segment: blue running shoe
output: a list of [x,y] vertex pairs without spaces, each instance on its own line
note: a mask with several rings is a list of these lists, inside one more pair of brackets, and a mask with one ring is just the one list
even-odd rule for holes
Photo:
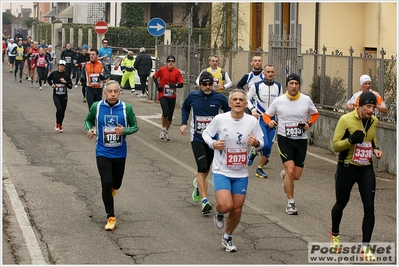
[[257,154],[257,152],[255,148],[253,147],[252,147],[249,153],[248,158],[248,166],[251,166]]
[[267,178],[267,174],[262,170],[264,169],[258,168],[257,169],[255,175],[260,178]]

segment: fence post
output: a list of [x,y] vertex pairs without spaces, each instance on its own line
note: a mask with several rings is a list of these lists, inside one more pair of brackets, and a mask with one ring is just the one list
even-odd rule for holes
[[353,94],[353,55],[354,51],[351,45],[349,51],[350,55],[348,61],[348,100]]
[[320,78],[320,103],[323,107],[324,103],[324,85],[325,81],[326,63],[326,53],[327,49],[323,44],[323,48],[322,51],[323,51],[321,67]]
[[379,94],[380,94],[383,99],[384,97],[384,78],[385,68],[384,61],[384,57],[386,54],[386,52],[382,46],[380,53],[381,55],[380,63],[379,74]]

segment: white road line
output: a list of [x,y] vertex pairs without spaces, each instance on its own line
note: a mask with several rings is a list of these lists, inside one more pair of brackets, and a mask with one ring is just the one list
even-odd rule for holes
[[16,190],[14,185],[11,180],[8,170],[5,164],[3,164],[3,185],[5,188],[9,197],[12,206],[19,226],[22,232],[29,255],[32,261],[32,265],[47,265],[47,263],[44,259],[43,255],[26,213],[24,207],[19,198]]

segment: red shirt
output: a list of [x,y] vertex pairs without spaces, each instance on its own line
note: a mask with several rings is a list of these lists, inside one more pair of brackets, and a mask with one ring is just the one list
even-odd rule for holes
[[[162,97],[164,96],[170,98],[176,98],[176,88],[173,88],[173,92],[172,94],[172,89],[169,89],[168,85],[171,84],[175,84],[182,83],[184,82],[182,74],[178,68],[174,67],[171,69],[168,68],[168,66],[165,66],[160,68],[155,72],[154,77],[159,80],[159,84],[163,89],[163,91],[159,92],[158,93],[158,100]],[[166,96],[165,94],[166,91]]]

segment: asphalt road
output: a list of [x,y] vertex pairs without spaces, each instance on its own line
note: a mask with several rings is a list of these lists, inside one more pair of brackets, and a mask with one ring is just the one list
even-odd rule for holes
[[[55,112],[51,90],[45,86],[41,92],[37,87],[31,88],[27,80],[16,83],[6,64],[3,64],[2,94],[3,128],[2,138],[3,166],[3,264],[143,264],[147,265],[164,264],[244,265],[285,264],[308,264],[308,242],[329,242],[329,231],[331,227],[330,211],[334,202],[334,177],[336,156],[328,151],[314,146],[310,146],[302,179],[295,183],[295,197],[299,216],[290,216],[285,213],[286,197],[281,186],[280,173],[282,166],[275,144],[269,163],[265,170],[270,178],[260,179],[254,176],[256,164],[250,167],[249,190],[240,223],[232,237],[239,252],[227,253],[221,248],[221,239],[224,232],[215,227],[211,216],[202,216],[199,204],[194,203],[191,197],[196,168],[188,136],[180,136],[180,110],[176,109],[170,133],[171,142],[159,140],[161,110],[159,104],[134,96],[127,92],[121,96],[122,101],[132,102],[140,130],[128,138],[128,156],[123,184],[115,197],[117,229],[111,233],[103,230],[106,218],[101,196],[100,181],[95,161],[95,140],[88,140],[83,127],[83,121],[88,111],[87,104],[82,102],[81,88],[73,88],[69,93],[69,101],[63,126],[64,133],[54,132]],[[396,176],[377,170],[377,189],[375,205],[376,222],[373,237],[373,242],[397,242],[396,198]],[[341,224],[341,242],[360,242],[363,210],[356,184]],[[208,177],[210,202],[215,203],[212,178]]]

